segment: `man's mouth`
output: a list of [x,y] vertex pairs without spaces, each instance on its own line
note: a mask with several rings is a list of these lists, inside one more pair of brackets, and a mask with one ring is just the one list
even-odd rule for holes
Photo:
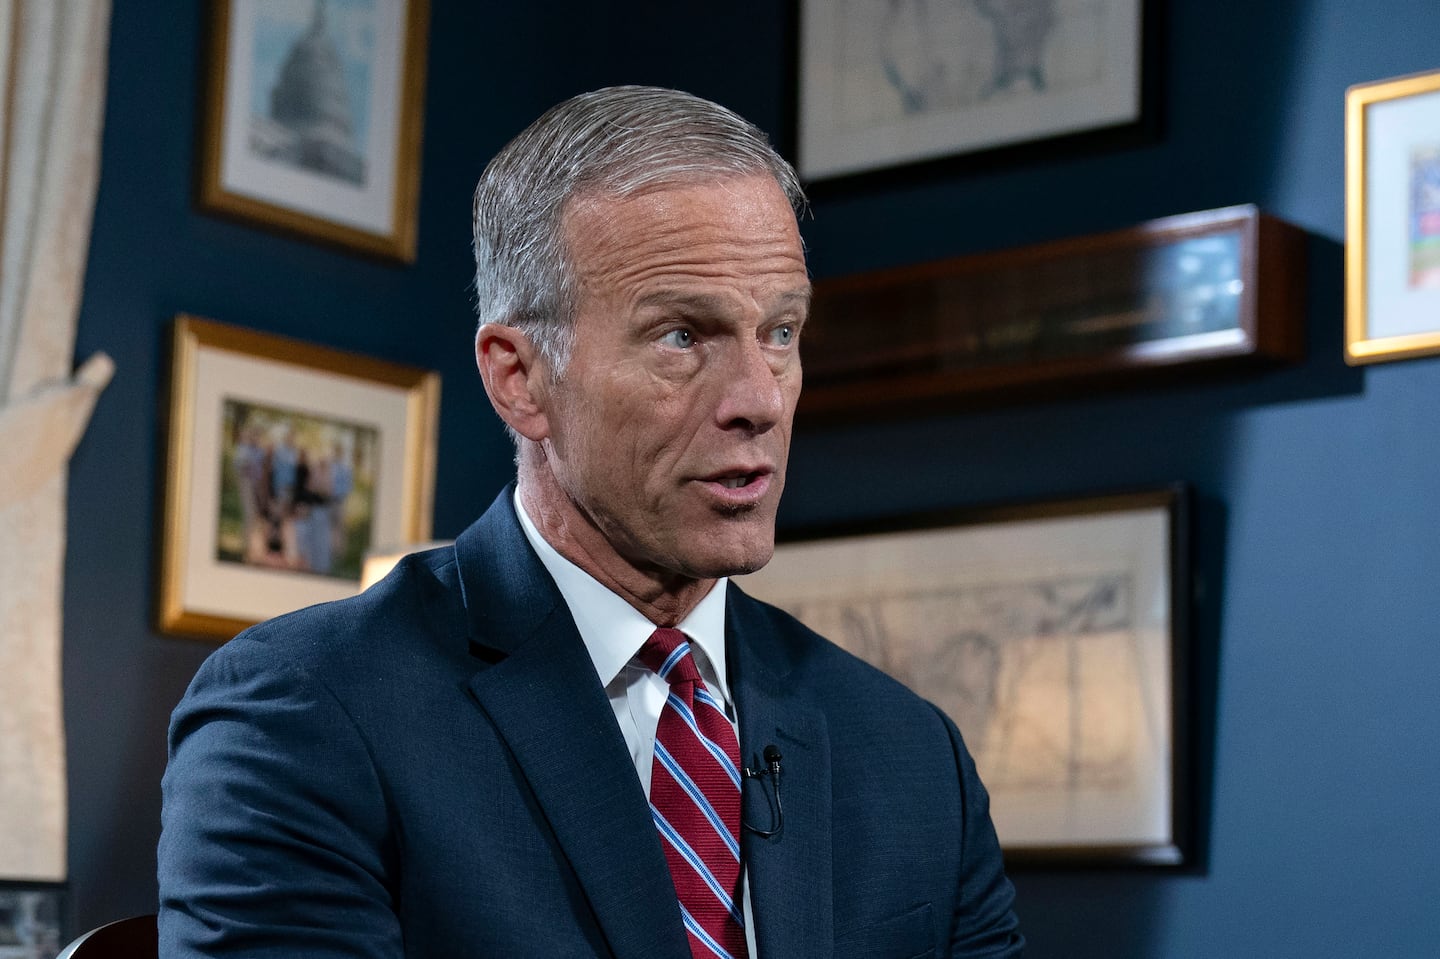
[[771,489],[774,472],[769,466],[761,465],[751,468],[741,467],[712,474],[703,481],[726,506],[753,506],[763,500]]

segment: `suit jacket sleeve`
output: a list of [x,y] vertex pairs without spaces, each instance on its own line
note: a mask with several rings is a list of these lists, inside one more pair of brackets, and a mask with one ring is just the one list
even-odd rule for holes
[[1013,886],[1004,872],[1003,857],[990,815],[988,793],[980,779],[973,761],[954,723],[937,708],[949,734],[960,776],[962,815],[962,863],[956,913],[953,919],[949,956],[955,959],[1008,959],[1022,955],[1024,944],[1013,908],[1015,896]]
[[386,876],[393,851],[384,795],[365,741],[342,705],[318,679],[297,668],[278,664],[275,650],[261,639],[243,635],[218,651],[204,665],[172,717],[159,858],[161,956],[173,958],[202,956],[391,958],[402,955],[401,934]]

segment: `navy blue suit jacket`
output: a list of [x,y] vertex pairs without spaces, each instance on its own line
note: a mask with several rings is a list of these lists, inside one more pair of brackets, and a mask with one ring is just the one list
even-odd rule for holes
[[[659,839],[612,710],[562,597],[522,534],[507,491],[452,547],[408,558],[380,585],[353,599],[303,610],[248,630],[209,657],[172,717],[159,860],[162,957],[589,957],[689,959],[688,947]],[[727,608],[728,671],[739,718],[742,759],[754,768],[770,743],[783,752],[783,833],[773,839],[744,835],[759,951],[765,959],[898,959],[1015,956],[1022,947],[984,791],[955,726],[935,708],[774,608],[747,597],[732,583]],[[746,822],[766,828],[772,816],[761,780],[745,785]]]

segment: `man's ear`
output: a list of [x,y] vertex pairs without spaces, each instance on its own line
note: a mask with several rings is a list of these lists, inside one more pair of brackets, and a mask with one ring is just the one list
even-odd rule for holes
[[498,415],[518,434],[536,442],[549,437],[547,382],[542,360],[528,337],[517,328],[487,322],[479,328],[476,338],[476,362],[488,396]]

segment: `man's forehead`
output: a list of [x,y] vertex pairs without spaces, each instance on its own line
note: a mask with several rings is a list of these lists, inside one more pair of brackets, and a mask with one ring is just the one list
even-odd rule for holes
[[576,279],[584,282],[597,276],[639,276],[668,261],[676,265],[732,260],[749,262],[759,267],[755,275],[803,274],[808,284],[804,247],[793,211],[773,178],[757,176],[719,181],[687,182],[625,196],[594,194],[571,203],[560,226],[566,257]]

